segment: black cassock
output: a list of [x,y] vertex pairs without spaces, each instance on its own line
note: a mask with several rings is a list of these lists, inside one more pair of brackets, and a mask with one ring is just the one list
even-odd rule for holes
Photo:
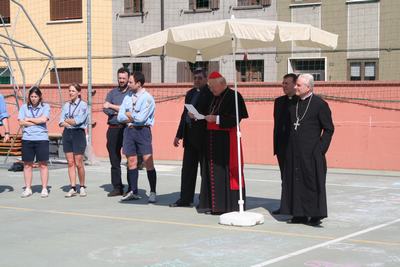
[[[298,111],[296,116],[296,105],[292,105],[290,108],[291,128],[284,171],[285,178],[282,185],[281,213],[296,216],[318,217],[323,218],[327,217],[326,186],[325,188],[327,167],[325,155],[328,150],[334,130],[330,109],[327,103],[317,95],[313,95],[305,99],[298,101]],[[296,131],[295,126],[298,117],[300,120]],[[306,111],[308,103],[310,103],[307,111]]]
[[[239,188],[237,146],[235,94],[232,89],[228,88],[218,96],[214,97],[210,106],[209,114],[220,115],[220,124],[212,123],[207,123],[207,150],[205,160],[202,171],[203,173],[200,195],[199,212],[210,211],[216,214],[239,210],[238,199],[239,201]],[[238,103],[239,119],[248,118],[246,106],[242,96],[238,92]],[[243,199],[245,198],[244,181],[242,174]],[[243,168],[243,157],[241,157],[242,161],[241,165]]]

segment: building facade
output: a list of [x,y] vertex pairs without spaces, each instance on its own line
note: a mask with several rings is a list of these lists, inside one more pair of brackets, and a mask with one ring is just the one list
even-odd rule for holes
[[[161,83],[191,82],[193,69],[199,66],[206,67],[209,71],[219,70],[231,81],[237,76],[239,82],[279,82],[284,74],[290,72],[301,73],[305,72],[312,73],[316,80],[328,81],[365,80],[399,80],[400,56],[400,2],[396,0],[341,0],[333,1],[311,0],[191,0],[156,1],[144,0],[92,0],[91,14],[93,83],[116,83],[116,70],[124,65],[131,70],[139,70],[145,73],[148,82]],[[234,61],[232,56],[217,57],[209,62],[197,62],[193,64],[172,58],[148,57],[134,58],[129,55],[128,41],[171,27],[184,24],[214,20],[227,19],[232,18],[253,18],[306,23],[339,35],[337,50],[323,50],[298,47],[291,44],[280,44],[276,47],[251,51],[239,51]],[[73,81],[87,83],[87,35],[86,0],[39,0],[35,1],[19,0],[55,57],[62,82],[67,83]],[[7,61],[0,62],[0,82],[7,83],[11,81],[13,75],[19,84],[23,78],[28,83],[35,83],[43,76],[42,83],[54,83],[55,78],[52,66],[48,66],[44,56],[31,49],[24,49],[24,43],[43,52],[47,50],[35,31],[32,24],[13,0],[0,0],[0,10],[3,20],[0,31],[2,41],[0,55],[11,59],[12,73],[7,70]],[[15,52],[6,37],[11,35],[21,43]],[[17,63],[16,58],[22,59]]]

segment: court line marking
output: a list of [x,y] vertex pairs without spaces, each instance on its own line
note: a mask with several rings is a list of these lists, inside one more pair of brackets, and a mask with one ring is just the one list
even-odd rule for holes
[[[326,183],[326,185],[331,186],[347,187],[362,188],[381,189],[388,189],[399,190],[400,188],[400,187],[389,187],[373,186],[355,185],[338,184],[332,183]],[[246,179],[246,181],[266,182],[281,183],[281,180],[276,180],[262,179],[264,180],[258,179],[253,179],[249,178],[251,179]]]
[[[294,237],[315,239],[326,240],[335,240],[335,237],[329,236],[315,235],[311,235],[295,233],[277,231],[273,231],[256,229],[252,228],[230,227],[219,225],[215,225],[196,224],[179,222],[162,220],[133,218],[127,217],[113,216],[92,214],[73,212],[60,211],[52,210],[43,210],[10,206],[6,206],[0,205],[0,209],[16,210],[19,211],[36,212],[52,214],[82,217],[113,220],[120,221],[141,222],[146,223],[150,223],[172,225],[210,229],[218,230],[242,232],[257,233],[270,234],[282,236]],[[350,239],[349,241],[356,243],[361,243],[382,245],[391,246],[400,246],[400,242],[388,242],[382,241],[362,240]]]
[[397,219],[386,223],[385,223],[356,232],[333,240],[328,241],[309,247],[275,258],[250,266],[253,267],[261,267],[266,266],[297,256],[329,245],[340,242],[344,240],[370,232],[374,231],[387,226],[400,222],[400,218]]

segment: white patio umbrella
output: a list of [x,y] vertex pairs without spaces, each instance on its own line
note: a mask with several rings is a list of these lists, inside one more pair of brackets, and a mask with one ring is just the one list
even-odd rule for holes
[[[307,24],[303,24],[277,21],[272,21],[256,19],[236,19],[232,17],[231,19],[196,23],[173,27],[167,29],[129,42],[130,49],[132,56],[169,56],[193,62],[200,56],[203,60],[209,60],[213,58],[225,55],[233,54],[233,60],[238,49],[249,49],[273,47],[278,43],[294,41],[294,44],[299,46],[336,49],[338,36]],[[237,131],[237,144],[239,168],[239,187],[240,193],[239,208],[239,212],[232,212],[221,215],[219,219],[220,224],[242,226],[250,226],[263,223],[265,218],[260,214],[244,211],[244,202],[242,194],[242,179],[240,141],[241,134],[240,134],[237,91],[237,78],[234,74],[235,103],[236,107]]]

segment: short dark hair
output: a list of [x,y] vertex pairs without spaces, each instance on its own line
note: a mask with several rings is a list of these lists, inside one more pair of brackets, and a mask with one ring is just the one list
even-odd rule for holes
[[138,71],[137,71],[132,74],[132,75],[134,78],[135,82],[140,82],[142,87],[145,83],[145,77],[143,73]]
[[293,78],[292,79],[294,83],[297,81],[298,75],[297,75],[293,73],[290,73],[285,75],[284,74],[283,79],[289,78]]
[[193,71],[193,75],[200,74],[204,75],[203,76],[203,77],[207,77],[207,75],[206,71],[202,68],[197,68]]
[[28,95],[28,104],[32,106],[32,103],[30,99],[30,96],[34,93],[39,97],[39,101],[38,104],[41,104],[42,102],[42,93],[40,89],[36,86],[34,86],[29,90]]
[[130,74],[130,71],[126,68],[124,67],[122,67],[118,69],[117,74],[123,73],[127,73],[129,77]]

